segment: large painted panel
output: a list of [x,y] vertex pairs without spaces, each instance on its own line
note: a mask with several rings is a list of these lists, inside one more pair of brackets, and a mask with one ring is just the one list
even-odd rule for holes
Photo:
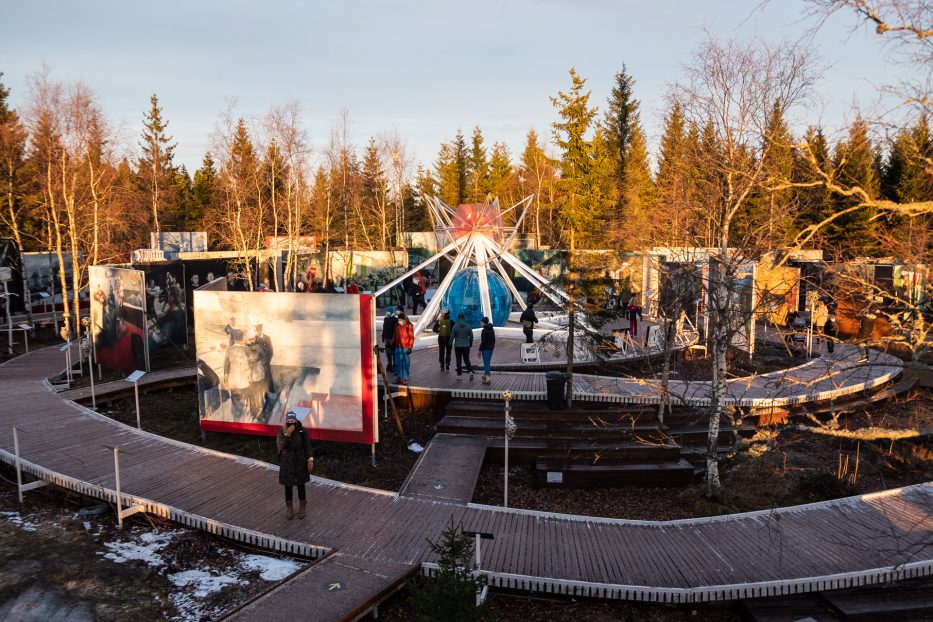
[[138,370],[149,371],[145,305],[146,290],[143,271],[103,266],[91,266],[89,270],[91,299],[90,310],[92,338],[94,345],[96,362],[106,367],[128,373]]
[[185,271],[181,261],[146,264],[143,267],[146,285],[147,332],[150,351],[172,345],[177,346],[187,346],[188,338],[188,322]]
[[168,253],[191,252],[204,252],[208,250],[208,240],[206,232],[150,232],[150,248],[156,249],[160,249]]
[[202,290],[194,292],[195,326],[201,428],[205,430],[273,435],[281,427],[286,411],[295,410],[313,439],[366,443],[377,441],[375,421],[374,310],[372,297],[367,295],[324,294],[309,296],[296,293],[209,291]]

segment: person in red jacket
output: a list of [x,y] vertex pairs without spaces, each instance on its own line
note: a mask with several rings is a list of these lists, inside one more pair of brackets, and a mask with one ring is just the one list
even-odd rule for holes
[[409,385],[410,363],[410,356],[414,343],[414,334],[412,325],[404,314],[400,314],[398,318],[398,323],[395,330],[396,375],[398,384]]

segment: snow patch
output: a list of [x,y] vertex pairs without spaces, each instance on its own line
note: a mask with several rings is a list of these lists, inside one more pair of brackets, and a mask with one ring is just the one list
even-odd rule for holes
[[4,517],[11,524],[25,531],[34,532],[38,530],[39,526],[38,524],[26,520],[17,512],[12,512],[5,511],[0,512],[0,516]]
[[194,589],[193,595],[197,598],[202,598],[219,591],[228,585],[239,585],[245,583],[236,577],[222,574],[214,574],[208,571],[195,569],[197,570],[189,570],[169,575],[169,579],[176,587]]
[[121,563],[129,561],[142,561],[153,567],[163,566],[165,562],[158,553],[174,539],[178,532],[166,532],[158,533],[146,532],[139,535],[135,541],[123,542],[108,542],[103,544],[110,552],[103,554],[105,558]]
[[292,560],[254,554],[243,555],[240,563],[241,567],[248,571],[258,571],[262,579],[266,581],[280,581],[295,572],[303,566],[303,564]]

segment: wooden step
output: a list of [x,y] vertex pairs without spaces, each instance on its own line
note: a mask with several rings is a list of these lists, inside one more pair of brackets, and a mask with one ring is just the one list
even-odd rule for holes
[[607,488],[623,486],[677,486],[686,484],[694,479],[694,467],[684,460],[656,463],[623,463],[619,464],[578,462],[550,458],[537,460],[535,464],[536,485],[543,487],[596,488]]
[[745,600],[740,601],[740,608],[744,619],[754,622],[786,622],[790,621],[839,622],[842,618],[834,614],[820,599],[818,595],[806,594],[791,596]]
[[[621,460],[644,463],[675,461],[680,458],[680,447],[674,443],[664,444],[657,444],[630,442],[563,441],[559,440],[515,438],[509,442],[509,463],[533,465],[538,458],[605,460]],[[504,454],[504,442],[501,437],[489,442],[486,457],[489,462],[502,463]]]
[[933,591],[927,581],[914,584],[883,586],[867,586],[855,589],[823,592],[820,595],[833,611],[845,620],[860,621],[908,619],[933,619]]
[[[671,440],[680,444],[706,443],[707,433],[706,426],[691,426],[659,430],[656,425],[639,422],[629,425],[616,424],[596,425],[590,422],[561,422],[526,421],[517,423],[516,438],[559,439],[591,440],[607,442],[643,439],[652,441]],[[437,424],[437,432],[495,437],[503,435],[503,417],[470,417],[446,416]],[[747,424],[736,427],[736,432],[742,437],[753,436],[756,430],[754,426]],[[719,438],[720,442],[731,442],[733,437],[733,429],[727,426],[722,426]]]

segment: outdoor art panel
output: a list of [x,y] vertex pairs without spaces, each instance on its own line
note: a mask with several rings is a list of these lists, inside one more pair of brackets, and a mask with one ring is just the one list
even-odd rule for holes
[[374,310],[372,297],[367,295],[271,293],[197,290],[194,295],[195,335],[198,364],[198,391],[202,430],[274,435],[278,431],[288,410],[296,412],[312,439],[372,443],[378,439],[375,425]]
[[148,371],[148,340],[146,328],[146,291],[143,271],[105,266],[91,266],[89,270],[91,299],[90,308],[91,330],[96,362],[103,366],[129,373],[137,370]]
[[177,346],[187,346],[188,336],[187,296],[185,289],[185,270],[181,261],[146,264],[142,268],[145,273],[148,347],[150,351],[172,345]]

